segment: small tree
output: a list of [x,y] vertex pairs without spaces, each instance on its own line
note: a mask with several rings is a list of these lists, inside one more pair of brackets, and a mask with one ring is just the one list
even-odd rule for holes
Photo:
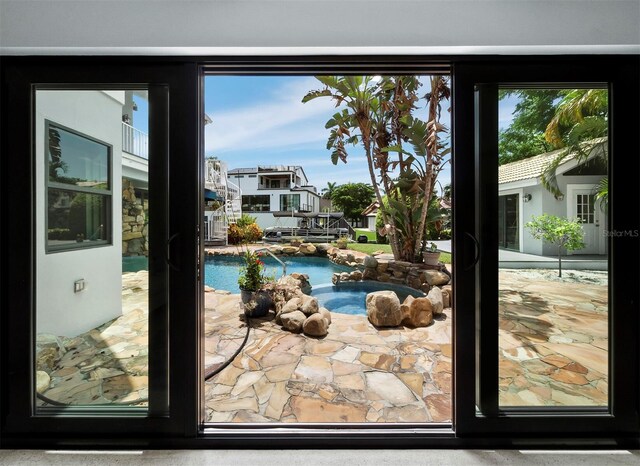
[[348,183],[333,188],[331,199],[334,207],[341,210],[347,218],[353,222],[359,220],[362,216],[362,211],[371,203],[375,196],[373,187],[364,183]]
[[583,242],[584,232],[579,219],[571,220],[566,218],[545,214],[532,217],[532,221],[524,224],[534,238],[543,240],[556,245],[558,249],[559,271],[559,277],[562,277],[561,253],[563,248],[568,251],[580,249],[585,247],[585,243]]

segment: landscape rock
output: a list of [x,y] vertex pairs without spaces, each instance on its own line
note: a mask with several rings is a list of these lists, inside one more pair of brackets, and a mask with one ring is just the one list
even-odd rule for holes
[[43,371],[36,371],[36,391],[41,394],[46,391],[49,387],[50,383],[50,375]]
[[375,268],[378,266],[378,262],[377,259],[372,256],[366,256],[364,259],[364,266],[367,268]]
[[298,252],[298,247],[292,246],[283,246],[282,249],[282,253],[285,254],[290,255],[294,254]]
[[326,255],[328,252],[332,247],[330,244],[326,243],[315,244],[317,254],[322,255]]
[[304,243],[299,246],[299,251],[304,254],[307,255],[313,255],[315,254],[317,249],[313,244],[309,243]]
[[443,308],[447,308],[451,307],[450,289],[447,289],[441,288],[441,290],[443,298]]
[[422,274],[421,278],[423,282],[427,282],[430,286],[440,286],[448,284],[451,278],[446,274],[440,271],[436,270],[425,270]]
[[302,331],[303,325],[307,317],[300,311],[295,311],[283,314],[280,316],[281,320],[281,325],[286,329],[290,331],[295,333],[299,333]]
[[434,286],[429,292],[427,296],[433,306],[433,314],[438,315],[442,313],[444,305],[443,304],[443,296],[440,288]]
[[363,273],[359,271],[356,270],[350,274],[350,280],[357,281],[358,281],[362,280],[363,276]]
[[433,306],[430,300],[425,297],[414,298],[413,296],[408,296],[402,304],[401,307],[403,317],[402,324],[413,327],[425,327],[431,324],[433,319]]
[[373,268],[366,268],[363,273],[362,278],[364,280],[375,280],[377,277],[377,273],[375,269]]
[[366,299],[366,304],[367,316],[372,324],[379,327],[392,327],[400,325],[402,321],[402,314],[398,297],[393,291],[378,291],[367,294]]
[[308,295],[304,295],[301,299],[300,309],[305,315],[309,316],[318,312],[319,308],[317,298]]
[[280,311],[281,314],[285,314],[293,312],[299,310],[302,304],[302,299],[300,298],[295,297],[290,300],[286,302]]
[[319,312],[327,322],[329,324],[331,324],[332,319],[331,317],[331,313],[327,308],[321,307],[319,308]]
[[304,322],[303,326],[303,330],[305,334],[312,336],[321,337],[327,335],[329,325],[326,319],[319,313],[315,313],[307,318]]

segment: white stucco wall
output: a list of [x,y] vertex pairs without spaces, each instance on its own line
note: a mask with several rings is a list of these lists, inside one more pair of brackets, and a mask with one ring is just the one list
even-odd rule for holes
[[[106,322],[121,314],[122,261],[121,250],[121,221],[122,217],[121,186],[121,110],[124,96],[124,92],[76,91],[38,91],[36,95],[36,164],[36,274],[36,328],[38,333],[49,333],[61,336],[74,336]],[[45,217],[46,213],[45,198],[45,119],[59,124],[112,145],[112,232],[113,244],[95,248],[45,253]],[[82,292],[74,293],[74,281],[84,279],[87,287]]]

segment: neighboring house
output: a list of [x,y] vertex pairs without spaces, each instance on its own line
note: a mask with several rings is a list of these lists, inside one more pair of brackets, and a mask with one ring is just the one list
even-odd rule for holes
[[376,218],[379,207],[378,201],[374,201],[368,206],[363,210],[362,215],[364,219],[363,223],[363,227],[371,231],[376,231],[375,222],[376,224]]
[[263,229],[274,226],[297,226],[297,218],[274,217],[273,212],[320,212],[320,197],[315,186],[310,185],[302,166],[259,166],[255,168],[240,168],[229,170],[227,179],[237,185],[242,193],[242,212],[256,217],[258,225]]
[[242,214],[241,196],[242,192],[237,185],[228,179],[228,172],[226,163],[214,157],[205,159],[205,185],[204,240],[206,245],[227,244],[227,231],[229,223],[235,222]]
[[[592,156],[585,162],[580,164],[570,155],[556,170],[559,189],[564,194],[556,197],[542,186],[540,178],[546,167],[556,158],[560,151],[554,151],[499,166],[499,248],[537,255],[557,255],[556,247],[550,244],[533,238],[524,226],[533,217],[544,213],[564,217],[581,219],[583,225],[586,247],[572,252],[574,254],[607,254],[606,232],[607,228],[607,217],[600,203],[595,199],[596,185],[607,173],[607,166],[597,158]],[[607,149],[606,139],[593,151]]]

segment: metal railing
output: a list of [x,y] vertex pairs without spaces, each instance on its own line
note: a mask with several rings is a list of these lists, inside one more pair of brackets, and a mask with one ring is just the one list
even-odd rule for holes
[[256,249],[255,252],[266,252],[278,262],[279,262],[283,269],[283,273],[282,276],[284,277],[286,274],[286,264],[274,254],[267,248],[259,248],[261,249]]
[[124,122],[122,122],[122,149],[123,151],[140,157],[148,160],[149,152],[149,148],[148,135],[143,132]]

